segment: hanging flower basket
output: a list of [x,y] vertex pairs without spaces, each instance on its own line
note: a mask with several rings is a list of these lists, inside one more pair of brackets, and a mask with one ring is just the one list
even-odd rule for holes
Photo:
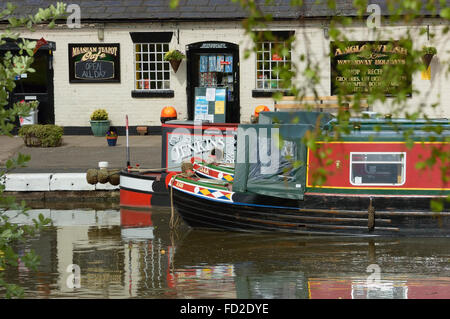
[[183,60],[171,60],[169,61],[172,67],[172,68],[174,71],[176,73],[182,61]]
[[433,58],[434,54],[426,54],[422,56],[422,60],[426,68],[428,68],[430,66],[432,58]]
[[185,57],[185,56],[181,51],[177,50],[170,50],[164,55],[164,59],[165,61],[169,61],[175,73],[176,73],[178,69],[180,64]]
[[432,47],[423,47],[423,51],[422,60],[426,68],[428,68],[430,65],[432,59],[437,52],[436,48]]

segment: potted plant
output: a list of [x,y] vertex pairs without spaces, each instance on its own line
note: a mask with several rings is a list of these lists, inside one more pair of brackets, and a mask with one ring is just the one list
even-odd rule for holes
[[427,70],[430,65],[431,61],[433,57],[437,52],[436,48],[434,47],[425,47],[425,45],[422,49],[423,54],[422,56],[422,60],[426,67]]
[[110,126],[110,122],[108,118],[108,114],[106,110],[104,109],[97,109],[91,114],[90,121],[92,131],[94,136],[105,136],[105,135],[108,130]]
[[[26,102],[25,100],[21,100],[20,102],[16,102],[14,105],[15,108],[20,108],[22,116],[19,116],[19,121],[21,126],[26,125],[30,125],[37,124],[38,122],[38,111],[39,101],[35,100]],[[26,117],[25,114],[29,114]]]
[[165,53],[164,59],[165,61],[169,61],[175,73],[176,73],[182,60],[186,57],[185,56],[181,51],[177,50],[171,50]]
[[109,146],[116,146],[117,141],[118,137],[118,135],[116,129],[113,127],[112,127],[107,131],[106,136],[106,138]]

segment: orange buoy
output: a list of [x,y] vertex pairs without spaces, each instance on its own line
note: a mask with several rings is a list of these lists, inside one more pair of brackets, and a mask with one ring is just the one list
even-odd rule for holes
[[167,121],[172,120],[176,120],[177,118],[177,113],[174,107],[170,106],[166,106],[162,109],[161,114],[161,118],[160,116],[161,123],[165,123]]
[[254,115],[256,117],[258,117],[260,112],[266,111],[270,111],[270,110],[267,106],[263,105],[259,105],[255,108]]

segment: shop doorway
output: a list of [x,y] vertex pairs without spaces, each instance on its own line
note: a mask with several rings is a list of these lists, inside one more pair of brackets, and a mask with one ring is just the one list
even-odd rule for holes
[[[16,87],[9,95],[9,103],[8,107],[12,107],[15,102],[22,101],[31,101],[35,100],[39,101],[38,112],[38,124],[55,124],[54,103],[54,92],[53,79],[54,75],[53,66],[53,52],[56,46],[54,42],[49,42],[37,50],[33,57],[34,61],[31,66],[36,72],[21,75],[15,78]],[[15,42],[9,41],[6,44],[0,47],[0,56],[3,56],[7,51],[11,51],[14,55],[18,53],[18,47]],[[15,126],[20,127],[18,118]]]
[[225,100],[225,123],[240,123],[239,80],[239,46],[228,42],[207,41],[195,43],[188,45],[186,49],[187,61],[187,94],[188,116],[188,120],[194,120],[194,115],[196,90],[204,88],[226,89]]

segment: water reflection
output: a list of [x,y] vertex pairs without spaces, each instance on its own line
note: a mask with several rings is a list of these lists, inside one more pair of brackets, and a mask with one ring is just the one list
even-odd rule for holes
[[[34,298],[272,298],[450,298],[449,239],[365,239],[321,237],[317,238],[267,234],[249,234],[190,230],[184,224],[175,232],[170,232],[168,228],[170,213],[169,209],[155,209],[151,211],[113,210],[62,210],[41,209],[30,211],[30,217],[16,217],[12,220],[17,223],[29,223],[41,213],[54,221],[52,225],[16,248],[21,254],[33,249],[41,258],[41,264],[37,272],[29,270],[21,263],[15,268],[5,270],[6,277],[26,288],[26,297]],[[81,288],[69,288],[67,281],[72,274],[66,270],[70,264],[79,264],[81,271]]]

